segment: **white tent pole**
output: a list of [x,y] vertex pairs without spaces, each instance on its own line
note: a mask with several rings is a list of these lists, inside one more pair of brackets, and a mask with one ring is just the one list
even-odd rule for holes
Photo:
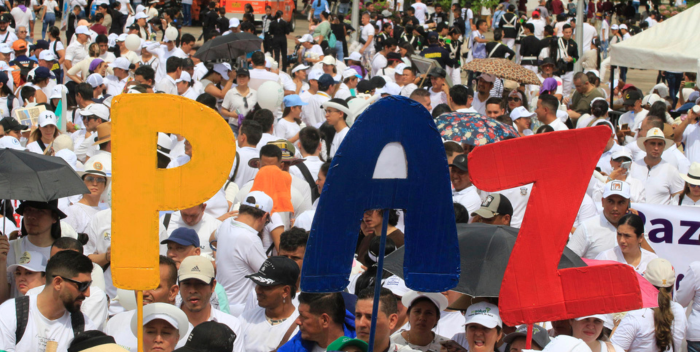
[[578,47],[578,54],[579,60],[576,61],[574,67],[574,72],[576,73],[582,71],[582,67],[580,61],[583,55],[583,35],[585,4],[585,0],[578,0],[577,6],[576,17],[576,24],[575,41]]
[[359,26],[359,0],[353,0],[352,5],[351,24],[354,29],[355,27],[355,31],[352,35],[352,41],[358,41],[361,30]]

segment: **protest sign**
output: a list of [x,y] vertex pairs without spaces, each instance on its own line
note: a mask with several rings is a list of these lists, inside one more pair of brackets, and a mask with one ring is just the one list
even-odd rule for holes
[[40,113],[46,110],[45,105],[34,105],[36,106],[31,106],[15,110],[16,115],[16,119],[22,124],[28,126],[38,126],[38,120]]

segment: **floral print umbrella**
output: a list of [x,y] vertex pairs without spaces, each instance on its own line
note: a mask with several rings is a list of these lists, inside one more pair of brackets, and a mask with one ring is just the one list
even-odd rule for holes
[[467,64],[466,64],[465,69],[471,71],[490,74],[502,79],[510,80],[525,84],[537,85],[541,85],[541,83],[535,72],[529,70],[508,59],[496,58],[489,58],[487,59],[475,59]]
[[513,126],[503,124],[495,120],[477,113],[466,113],[454,112],[440,115],[436,118],[435,122],[442,137],[446,140],[451,140],[460,143],[466,143],[475,146],[481,146],[503,140],[509,137],[519,137],[518,133]]

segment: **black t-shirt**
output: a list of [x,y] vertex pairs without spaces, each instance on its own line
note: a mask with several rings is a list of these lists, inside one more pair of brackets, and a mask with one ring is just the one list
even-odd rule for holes
[[339,23],[337,24],[331,24],[331,30],[334,35],[335,36],[337,41],[339,41],[344,42],[345,40],[345,30],[344,32],[345,27],[343,23]]

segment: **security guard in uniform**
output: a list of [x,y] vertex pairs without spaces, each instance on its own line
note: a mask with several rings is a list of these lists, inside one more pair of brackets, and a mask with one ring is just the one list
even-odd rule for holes
[[439,44],[439,35],[435,32],[430,32],[428,35],[428,47],[423,50],[420,55],[426,58],[436,60],[440,65],[442,69],[445,69],[447,64],[451,63],[450,54],[448,51]]

